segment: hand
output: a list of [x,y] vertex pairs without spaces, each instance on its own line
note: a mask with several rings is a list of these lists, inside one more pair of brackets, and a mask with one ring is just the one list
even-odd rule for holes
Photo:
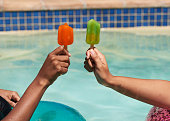
[[52,52],[48,55],[45,61],[36,78],[37,79],[43,81],[45,84],[50,85],[61,75],[65,74],[68,70],[69,64],[70,66],[70,62],[69,57],[72,55],[61,46],[57,48]]
[[17,92],[13,91],[6,90],[0,89],[0,96],[4,98],[12,107],[15,107],[18,102],[20,99],[20,97]]
[[98,82],[103,85],[108,86],[109,86],[109,78],[112,76],[110,72],[109,71],[109,70],[105,57],[98,49],[94,48],[95,49],[91,49],[87,50],[86,55],[86,59],[84,63],[85,64],[84,66],[86,70],[90,72],[94,71],[95,76]]

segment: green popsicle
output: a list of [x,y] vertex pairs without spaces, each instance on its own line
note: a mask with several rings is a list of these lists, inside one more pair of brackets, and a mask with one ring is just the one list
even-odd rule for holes
[[89,19],[87,26],[86,39],[86,43],[91,45],[91,48],[94,48],[94,44],[98,44],[100,40],[100,24],[94,20],[92,18],[90,21]]

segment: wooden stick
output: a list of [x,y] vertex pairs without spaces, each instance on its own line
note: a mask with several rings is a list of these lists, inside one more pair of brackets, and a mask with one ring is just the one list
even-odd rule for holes
[[67,45],[64,45],[64,49],[68,51],[67,49]]
[[91,44],[90,49],[94,49],[94,44]]

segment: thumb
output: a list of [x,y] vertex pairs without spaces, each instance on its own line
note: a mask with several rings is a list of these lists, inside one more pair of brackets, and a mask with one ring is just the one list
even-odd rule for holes
[[94,61],[96,65],[100,62],[99,56],[97,54],[93,49],[90,50],[91,56],[91,57]]

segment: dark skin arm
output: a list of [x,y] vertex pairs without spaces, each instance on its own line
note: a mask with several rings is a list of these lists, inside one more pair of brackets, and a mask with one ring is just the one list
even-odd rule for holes
[[49,54],[44,63],[37,76],[30,85],[25,92],[18,103],[15,107],[2,121],[29,121],[39,102],[47,88],[61,75],[66,73],[68,70],[68,69],[70,62],[69,60],[70,54],[61,46],[57,48],[54,51]]
[[[98,49],[94,48],[87,51],[86,55],[85,66],[86,70],[87,70],[90,72],[94,72],[96,78],[99,83],[115,90],[125,95],[133,98],[138,100],[155,106],[160,107],[167,109],[170,109],[170,82],[166,80],[148,79],[142,79],[132,78],[128,77],[114,76],[110,73],[105,57]],[[93,60],[93,64],[92,62]]]

